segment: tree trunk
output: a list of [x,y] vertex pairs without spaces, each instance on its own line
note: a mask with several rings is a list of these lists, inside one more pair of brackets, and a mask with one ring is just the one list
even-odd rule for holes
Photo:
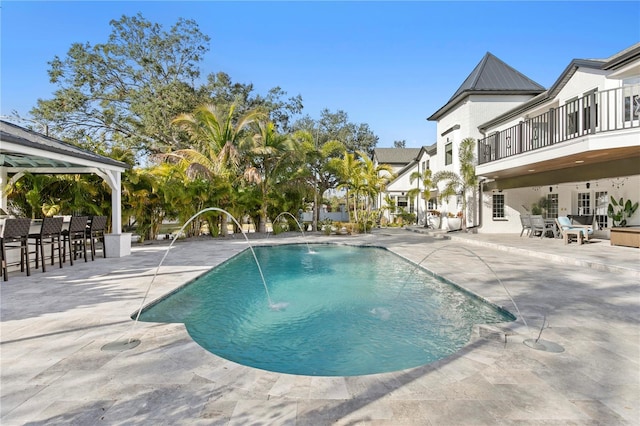
[[227,214],[224,214],[223,212],[221,219],[221,227],[220,234],[222,237],[226,237],[228,234],[227,223],[228,225],[228,219]]
[[259,232],[262,233],[266,233],[267,213],[266,211],[261,211],[260,215],[259,226]]

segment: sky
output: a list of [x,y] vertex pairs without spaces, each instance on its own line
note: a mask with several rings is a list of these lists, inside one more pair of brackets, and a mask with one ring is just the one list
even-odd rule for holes
[[379,138],[378,147],[392,147],[395,140],[405,140],[407,147],[429,146],[436,141],[436,124],[426,119],[447,102],[488,51],[547,89],[551,86],[573,59],[606,58],[640,41],[640,1],[538,1],[534,2],[434,1],[388,2],[345,1],[231,2],[195,1],[5,1],[0,2],[0,115],[6,116],[16,112],[24,118],[40,99],[51,99],[57,87],[48,81],[48,63],[57,55],[63,59],[73,43],[105,44],[112,29],[108,22],[139,13],[149,21],[160,24],[167,30],[180,18],[195,20],[203,33],[211,37],[210,49],[200,66],[202,75],[224,71],[236,82],[254,85],[256,94],[266,94],[269,89],[279,85],[290,96],[302,95],[304,114],[318,120],[321,110],[345,111],[352,123],[366,123]]

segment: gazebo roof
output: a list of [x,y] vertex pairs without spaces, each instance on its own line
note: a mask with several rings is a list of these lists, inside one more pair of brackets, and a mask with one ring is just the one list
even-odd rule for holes
[[[128,164],[94,153],[37,132],[0,120],[0,167],[20,169],[28,169],[34,173],[39,169],[46,169],[48,174],[52,169],[60,169],[56,173],[65,173],[64,169],[68,169],[80,167],[98,167],[102,169],[123,171],[131,167]],[[71,174],[78,171],[70,171]]]

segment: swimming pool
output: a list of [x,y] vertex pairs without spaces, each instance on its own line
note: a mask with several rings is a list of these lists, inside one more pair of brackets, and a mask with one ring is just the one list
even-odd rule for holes
[[275,305],[287,305],[283,310],[270,309],[265,289],[252,254],[247,250],[144,309],[140,321],[161,322],[182,322],[193,339],[208,351],[241,364],[271,371],[293,374],[323,376],[352,376],[394,371],[423,365],[453,354],[467,343],[474,324],[511,321],[515,318],[509,313],[434,276],[402,258],[382,248],[321,244],[313,244],[313,254],[303,245],[256,247],[254,251],[262,269],[270,296]]

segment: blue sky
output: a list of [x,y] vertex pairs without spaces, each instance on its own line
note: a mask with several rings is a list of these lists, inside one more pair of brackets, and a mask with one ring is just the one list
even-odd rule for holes
[[203,75],[224,71],[236,82],[253,83],[257,92],[263,94],[278,85],[289,94],[303,96],[304,113],[318,119],[321,109],[344,110],[354,123],[367,123],[380,138],[378,147],[391,147],[394,140],[407,140],[407,147],[430,145],[436,140],[436,124],[425,119],[444,105],[486,53],[490,52],[541,85],[550,87],[573,58],[606,58],[640,41],[640,1],[536,2],[416,2],[281,2],[73,1],[2,1],[1,5],[1,41],[0,114],[9,115],[14,110],[26,117],[38,98],[49,99],[56,87],[48,81],[48,62],[56,55],[64,57],[73,42],[104,43],[111,31],[110,20],[140,12],[149,21],[160,23],[167,29],[180,17],[195,20],[203,33],[211,37],[210,51],[201,65]]

